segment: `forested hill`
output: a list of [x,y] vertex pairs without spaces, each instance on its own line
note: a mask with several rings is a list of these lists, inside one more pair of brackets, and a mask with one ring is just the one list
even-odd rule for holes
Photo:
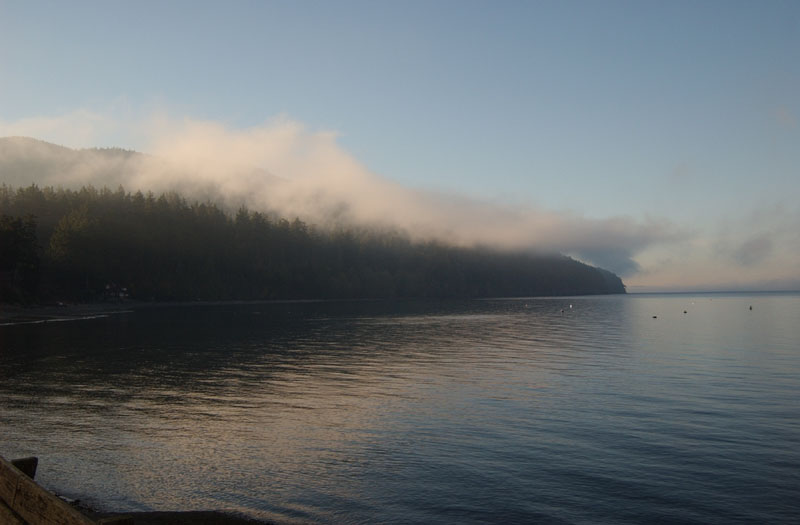
[[243,209],[231,215],[213,203],[189,202],[176,193],[157,195],[87,187],[77,190],[31,187],[14,188],[0,184],[0,301],[91,300],[111,299],[123,292],[138,300],[212,300],[235,299],[444,297],[524,296],[625,293],[623,282],[616,275],[561,255],[547,256],[452,247],[437,242],[413,243],[402,234],[349,229],[321,230],[298,220],[289,220]]

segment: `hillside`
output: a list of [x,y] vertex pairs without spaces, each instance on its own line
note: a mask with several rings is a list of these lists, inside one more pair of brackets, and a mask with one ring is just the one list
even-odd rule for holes
[[104,184],[114,187],[128,180],[140,161],[146,158],[144,154],[117,148],[97,149],[99,148],[76,150],[28,137],[0,137],[0,183],[18,187],[28,186],[32,184],[60,186],[79,186],[88,182],[95,173],[104,173]]
[[[548,255],[448,246],[440,242],[413,242],[402,233],[351,228],[322,229],[306,223],[242,208],[232,215],[213,202],[191,202],[177,193],[156,194],[84,187],[76,189],[31,186],[15,188],[4,183],[0,186],[0,301],[32,301],[48,299],[109,300],[123,294],[141,300],[175,300],[355,298],[525,296],[624,293],[624,284],[616,275],[560,255]],[[7,180],[1,170],[0,181]]]

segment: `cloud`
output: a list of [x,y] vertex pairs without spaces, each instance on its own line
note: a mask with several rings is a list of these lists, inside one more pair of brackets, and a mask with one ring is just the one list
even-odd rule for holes
[[668,240],[676,235],[674,228],[665,221],[640,223],[626,217],[592,220],[573,214],[530,207],[514,207],[501,203],[407,187],[374,174],[337,144],[337,134],[326,131],[313,131],[295,121],[282,117],[261,126],[235,131],[218,123],[193,121],[160,121],[154,128],[148,151],[175,166],[172,177],[139,178],[138,184],[145,187],[157,186],[165,181],[184,190],[194,185],[216,190],[225,199],[234,204],[240,201],[252,208],[275,210],[286,216],[297,216],[318,224],[344,223],[402,230],[417,240],[437,239],[464,246],[482,245],[497,248],[566,253],[626,275],[638,270],[634,255],[649,244]]
[[643,248],[636,256],[642,270],[626,281],[629,291],[687,290],[800,290],[796,283],[800,282],[800,269],[796,263],[800,258],[800,211],[787,206],[765,205],[752,208],[749,213],[744,206],[735,216],[717,217],[715,222],[678,236],[668,243],[654,243]]
[[738,263],[744,266],[752,266],[765,260],[773,252],[773,240],[766,234],[762,234],[744,241],[734,252],[733,257]]
[[[682,234],[667,221],[637,221],[623,216],[597,220],[571,213],[507,204],[405,186],[376,175],[338,145],[336,132],[313,130],[286,117],[278,117],[262,125],[235,130],[220,123],[156,115],[127,124],[146,139],[140,147],[149,155],[117,155],[94,151],[49,151],[55,167],[58,155],[68,160],[56,169],[35,171],[38,184],[73,186],[83,184],[116,187],[119,183],[129,190],[178,191],[192,197],[221,199],[232,207],[244,204],[252,209],[274,211],[286,217],[298,217],[321,226],[344,225],[400,230],[419,241],[436,239],[456,245],[564,253],[628,276],[640,269],[634,257],[649,246],[673,240]],[[74,129],[80,130],[69,145],[95,139],[102,133],[120,133],[121,122],[86,111],[77,111],[59,118],[43,118],[0,124],[0,133],[33,135],[56,141],[61,134]]]
[[79,109],[59,116],[42,116],[30,117],[12,121],[0,120],[0,137],[7,136],[16,136],[33,137],[69,147],[91,147],[103,144],[101,137],[109,135],[118,128],[118,121],[106,114],[83,109]]

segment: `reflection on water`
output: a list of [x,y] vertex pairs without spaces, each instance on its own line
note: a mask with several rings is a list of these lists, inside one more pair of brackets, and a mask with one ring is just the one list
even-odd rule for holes
[[763,295],[642,296],[403,303],[284,303],[151,308],[85,321],[0,327],[0,453],[7,457],[39,455],[41,483],[107,508],[123,510],[224,508],[280,521],[353,523],[360,522],[681,522],[790,521],[800,517],[800,409],[796,402],[800,388],[800,295]]

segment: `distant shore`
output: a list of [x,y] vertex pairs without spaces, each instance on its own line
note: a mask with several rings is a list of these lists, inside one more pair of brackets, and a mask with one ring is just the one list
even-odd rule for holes
[[[148,308],[211,305],[270,304],[285,304],[331,302],[339,301],[339,299],[270,299],[266,300],[209,300],[187,301],[150,301],[128,300],[120,302],[71,303],[65,302],[27,305],[9,304],[0,302],[0,326],[7,325],[31,324],[88,319],[131,312],[137,309]],[[362,302],[369,301],[376,301],[376,299],[341,299],[341,300]]]
[[5,325],[28,324],[88,319],[131,311],[131,309],[142,304],[136,303],[90,303],[82,304],[62,303],[25,306],[0,303],[0,326]]

